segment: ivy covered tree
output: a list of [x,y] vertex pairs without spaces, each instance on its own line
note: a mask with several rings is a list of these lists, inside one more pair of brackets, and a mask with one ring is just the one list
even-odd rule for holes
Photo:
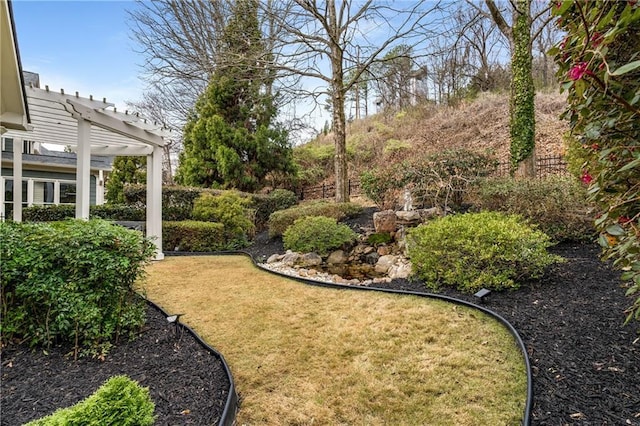
[[193,113],[184,128],[184,150],[181,154],[176,179],[180,184],[208,187],[234,188],[245,191],[255,191],[265,186],[269,176],[295,174],[292,152],[287,133],[275,123],[276,110],[272,93],[273,73],[265,65],[271,58],[265,46],[259,24],[257,12],[258,4],[257,0],[240,0],[235,4],[233,14],[225,28],[220,42],[218,65],[204,94],[198,99]]
[[108,178],[106,185],[106,199],[108,203],[117,204],[121,204],[125,203],[124,192],[124,184],[146,184],[146,157],[142,156],[121,156],[115,158],[113,164],[113,169]]
[[531,44],[533,19],[531,11],[531,0],[515,0],[511,2],[513,15],[511,27],[507,22],[500,11],[494,0],[484,0],[494,21],[500,30],[509,40],[511,51],[511,68],[512,74],[510,100],[510,134],[511,138],[510,153],[511,173],[517,176],[535,176],[535,160],[534,156],[535,144],[535,107],[534,103],[535,91],[532,73],[532,48]]
[[601,234],[599,240],[605,255],[624,271],[621,278],[629,284],[627,294],[638,297],[629,309],[627,320],[640,318],[640,231],[640,1],[595,1],[586,3],[574,1],[552,1],[557,24],[568,35],[550,51],[559,67],[558,75],[563,82],[561,88],[567,92],[569,108],[564,115],[570,122],[572,137],[578,142],[570,147],[572,157],[583,159],[580,175],[583,182],[589,185],[589,192],[600,209],[596,224]]

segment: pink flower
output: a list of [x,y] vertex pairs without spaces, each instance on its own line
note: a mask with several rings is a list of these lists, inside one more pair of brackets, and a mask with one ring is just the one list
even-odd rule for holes
[[632,221],[629,217],[625,216],[620,216],[618,219],[618,223],[622,225],[624,225],[631,222]]
[[585,62],[580,62],[569,70],[568,75],[570,79],[574,81],[579,80],[586,74],[587,75],[593,75],[593,73],[587,69],[587,65],[589,65]]
[[603,34],[599,32],[594,32],[591,37],[591,43],[592,43],[594,47],[596,47],[602,42],[603,38]]
[[583,173],[580,179],[584,184],[588,185],[593,181],[593,177],[586,171],[583,171]]

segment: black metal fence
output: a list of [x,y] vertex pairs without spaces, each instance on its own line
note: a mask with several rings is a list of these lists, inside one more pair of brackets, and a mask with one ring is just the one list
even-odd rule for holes
[[[567,164],[564,158],[560,155],[556,155],[554,156],[540,157],[536,159],[536,177],[540,178],[551,175],[569,175]],[[510,172],[510,162],[502,162],[498,164],[495,174],[495,176],[508,176]]]
[[[567,161],[560,155],[551,156],[536,158],[536,177],[540,178],[551,175],[568,175]],[[299,200],[335,198],[335,182],[333,183],[327,183],[303,188],[297,192]],[[349,179],[349,195],[356,196],[361,194],[360,180],[355,179]],[[497,167],[494,176],[508,176],[510,171],[510,162],[500,162]]]
[[[303,188],[297,192],[298,198],[301,200],[316,199],[335,198],[335,182],[331,183],[326,183],[319,185],[311,186]],[[360,187],[360,181],[356,179],[350,179],[348,183],[350,197],[360,195],[361,192]]]

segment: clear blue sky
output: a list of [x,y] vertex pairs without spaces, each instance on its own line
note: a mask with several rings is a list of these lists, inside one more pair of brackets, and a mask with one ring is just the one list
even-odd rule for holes
[[126,11],[137,7],[134,1],[52,1],[13,0],[12,5],[22,65],[24,70],[39,73],[42,89],[46,84],[53,90],[65,89],[65,93],[79,92],[81,96],[87,97],[91,94],[98,99],[106,98],[120,109],[126,108],[125,101],[138,101],[146,84],[139,79],[143,57],[134,51],[134,43],[129,36],[130,31],[127,25],[128,15]]

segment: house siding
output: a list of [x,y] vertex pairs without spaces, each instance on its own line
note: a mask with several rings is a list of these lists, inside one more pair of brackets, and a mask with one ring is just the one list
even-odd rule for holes
[[[31,170],[27,170],[23,169],[23,180],[26,180],[30,178],[35,178],[61,180],[65,180],[76,181],[76,175],[73,173],[67,173],[47,171]],[[96,177],[91,174],[90,181],[90,205],[96,205]],[[7,168],[2,168],[1,173],[2,177],[8,178],[13,176],[13,169]]]

